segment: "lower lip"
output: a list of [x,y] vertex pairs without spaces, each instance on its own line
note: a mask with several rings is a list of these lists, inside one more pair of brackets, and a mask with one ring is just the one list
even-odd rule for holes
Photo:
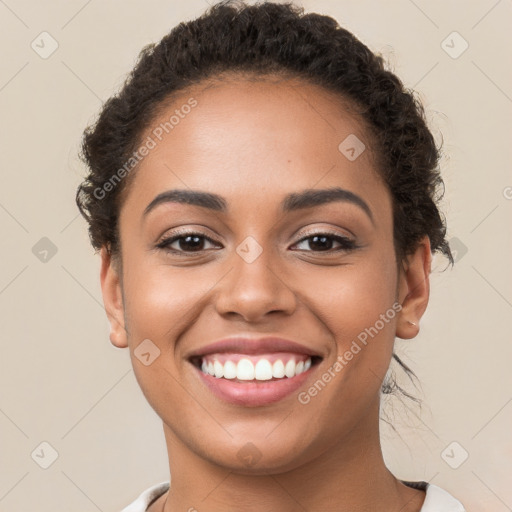
[[313,365],[305,372],[291,378],[284,378],[279,380],[238,382],[234,380],[219,378],[203,373],[200,369],[193,365],[194,369],[198,372],[201,379],[207,386],[218,398],[235,405],[248,406],[253,407],[262,406],[277,402],[297,391],[311,375],[317,365]]

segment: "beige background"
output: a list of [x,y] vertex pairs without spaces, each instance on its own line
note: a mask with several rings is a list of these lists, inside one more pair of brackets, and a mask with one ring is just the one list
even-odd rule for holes
[[[119,511],[144,489],[169,477],[161,422],[145,400],[136,383],[127,352],[111,346],[99,285],[99,261],[88,242],[85,222],[78,215],[74,201],[75,191],[85,170],[76,157],[81,133],[131,68],[140,49],[149,42],[156,42],[179,21],[197,16],[208,6],[204,0],[175,1],[53,0],[48,2],[0,0],[0,42],[3,54],[0,75],[0,215],[1,243],[0,290],[1,334],[0,381],[0,511]],[[410,402],[385,405],[401,436],[382,424],[383,444],[387,463],[399,478],[428,481],[447,489],[464,502],[469,511],[512,511],[512,385],[510,332],[512,313],[511,227],[512,199],[511,151],[512,73],[510,62],[512,6],[511,0],[450,1],[400,0],[394,1],[303,1],[305,9],[330,14],[375,51],[384,53],[406,85],[420,91],[436,138],[444,137],[444,174],[447,190],[444,206],[449,225],[449,237],[459,259],[454,269],[432,275],[431,302],[417,339],[397,342],[397,349],[422,381],[424,408],[413,407]],[[58,49],[44,60],[30,45],[45,30],[58,42]],[[464,43],[451,33],[456,30],[470,47],[455,59],[445,51],[458,52]],[[41,253],[47,243],[50,239],[57,252]],[[46,470],[39,465],[51,462],[52,448],[59,456]]]

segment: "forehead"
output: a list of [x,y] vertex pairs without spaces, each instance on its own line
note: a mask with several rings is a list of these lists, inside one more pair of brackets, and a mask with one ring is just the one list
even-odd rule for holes
[[[212,191],[229,199],[230,203],[247,204],[250,198],[268,203],[273,198],[280,199],[291,191],[307,188],[338,186],[371,194],[382,194],[385,188],[375,169],[372,146],[363,122],[356,114],[356,107],[338,95],[320,86],[295,79],[230,79],[223,81],[218,80],[189,87],[161,105],[158,113],[140,138],[152,147],[136,168],[126,202],[139,212],[159,193],[167,189],[186,188]],[[346,148],[347,144],[364,151],[354,159],[347,158]]]

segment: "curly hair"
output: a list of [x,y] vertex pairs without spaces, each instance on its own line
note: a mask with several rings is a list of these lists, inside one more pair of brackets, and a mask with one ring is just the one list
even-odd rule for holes
[[[212,6],[201,16],[191,21],[180,23],[159,41],[143,48],[134,67],[118,93],[106,101],[96,122],[84,131],[80,157],[91,171],[77,190],[76,199],[79,210],[88,222],[90,240],[96,251],[104,246],[112,255],[119,252],[118,214],[133,172],[117,186],[112,186],[112,179],[132,156],[147,126],[177,92],[225,73],[296,77],[335,92],[339,98],[354,107],[368,130],[378,169],[392,196],[394,244],[398,262],[416,249],[421,238],[428,234],[432,252],[442,252],[453,265],[453,258],[446,238],[446,224],[437,206],[445,191],[438,167],[440,152],[426,123],[423,107],[412,91],[406,90],[398,77],[386,69],[383,57],[374,53],[333,18],[315,13],[304,14],[304,9],[292,3],[262,2],[250,5],[238,0],[224,0]],[[410,374],[410,369],[394,354],[395,359]],[[382,390],[392,390],[394,386],[387,384]]]

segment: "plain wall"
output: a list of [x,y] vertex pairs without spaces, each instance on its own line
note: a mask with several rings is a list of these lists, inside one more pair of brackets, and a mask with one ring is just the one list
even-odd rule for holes
[[[86,171],[77,156],[82,131],[96,116],[103,102],[118,89],[144,44],[156,42],[178,22],[198,16],[208,5],[204,0],[172,1],[16,1],[0,2],[0,40],[3,60],[0,69],[0,224],[1,232],[0,301],[0,511],[118,511],[151,485],[168,479],[168,463],[161,422],[142,395],[131,368],[128,351],[114,348],[109,341],[109,328],[102,302],[99,280],[99,260],[89,243],[85,222],[79,215],[74,201],[76,189]],[[449,238],[458,259],[454,268],[441,273],[445,261],[440,259],[431,279],[431,299],[417,338],[397,341],[396,350],[417,374],[423,388],[409,390],[425,402],[421,409],[405,399],[384,405],[399,434],[382,421],[382,441],[387,463],[396,476],[410,480],[427,480],[448,490],[466,504],[468,511],[512,511],[512,414],[511,329],[512,307],[511,233],[512,193],[511,156],[512,70],[510,64],[512,5],[510,1],[331,1],[309,0],[302,3],[307,10],[331,15],[375,51],[383,54],[406,86],[418,90],[437,141],[444,139],[443,174],[447,190],[442,205],[447,217]],[[32,42],[49,51],[51,41],[40,33],[46,31],[58,42],[58,49],[45,60],[30,47]],[[49,443],[59,456],[47,470],[35,462],[51,456],[51,448],[41,442]],[[452,32],[457,31],[470,47],[455,59],[445,51],[447,43],[454,55],[464,42]]]

